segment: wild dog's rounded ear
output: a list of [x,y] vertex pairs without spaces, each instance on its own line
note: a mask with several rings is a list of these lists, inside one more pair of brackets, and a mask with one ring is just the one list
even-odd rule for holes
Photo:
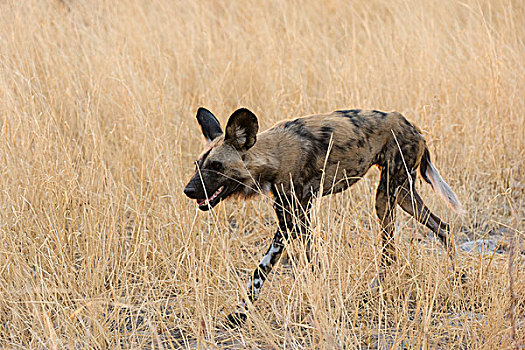
[[216,137],[221,136],[223,132],[219,122],[213,114],[208,110],[206,108],[200,107],[197,112],[196,118],[198,122],[201,127],[202,132],[204,136],[207,140],[209,142],[213,141]]
[[231,115],[227,123],[225,134],[225,141],[230,143],[239,150],[247,150],[255,144],[258,130],[258,123],[257,118],[254,113],[245,108],[240,108]]

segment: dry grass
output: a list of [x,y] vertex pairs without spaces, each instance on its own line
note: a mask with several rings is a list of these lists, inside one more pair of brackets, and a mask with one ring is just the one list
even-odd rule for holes
[[201,213],[181,193],[202,145],[194,114],[200,104],[212,109],[223,122],[237,106],[248,106],[259,116],[262,129],[283,118],[350,107],[398,110],[424,129],[435,163],[469,210],[465,218],[454,217],[424,185],[418,185],[429,207],[455,225],[471,228],[468,234],[456,231],[457,240],[487,238],[495,232],[518,236],[514,266],[515,313],[518,344],[525,344],[525,281],[523,251],[525,204],[525,2],[516,0],[440,1],[240,1],[42,1],[1,1],[0,7],[0,346],[11,348],[197,347],[202,348],[448,348],[497,349],[512,346],[506,254],[460,253],[460,264],[471,272],[469,283],[460,286],[450,275],[446,255],[425,229],[400,213],[396,236],[400,263],[394,267],[379,293],[370,293],[367,286],[377,270],[378,227],[373,208],[375,170],[345,194],[324,198],[315,211],[314,245],[322,270],[314,274],[301,257],[301,244],[291,243],[291,265],[276,268],[245,328],[231,331],[221,328],[225,316],[243,296],[247,276],[262,255],[276,227],[269,200],[223,203],[210,213]]

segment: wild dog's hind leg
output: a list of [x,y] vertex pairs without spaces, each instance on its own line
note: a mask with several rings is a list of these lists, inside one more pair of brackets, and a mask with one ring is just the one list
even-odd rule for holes
[[450,234],[450,226],[435,215],[427,208],[422,199],[416,190],[414,184],[411,185],[412,190],[409,190],[410,184],[405,183],[400,189],[398,195],[398,203],[404,211],[411,215],[420,223],[424,225],[434,232],[439,238],[446,248],[452,261],[455,263],[456,259],[456,251],[454,242]]
[[379,186],[378,186],[376,194],[376,201],[375,205],[376,209],[376,213],[379,219],[381,227],[381,237],[382,243],[380,263],[382,269],[395,262],[396,258],[393,233],[394,235],[395,215],[395,199],[397,192],[397,188],[391,180],[387,169],[382,169]]

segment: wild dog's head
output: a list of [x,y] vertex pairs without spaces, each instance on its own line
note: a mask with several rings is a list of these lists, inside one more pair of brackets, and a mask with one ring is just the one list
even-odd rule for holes
[[212,113],[204,108],[199,108],[196,117],[209,146],[195,162],[196,166],[195,173],[183,191],[189,198],[196,199],[199,209],[206,211],[212,208],[221,201],[232,195],[243,191],[246,184],[250,182],[251,176],[244,163],[244,155],[255,143],[258,130],[258,124],[256,116],[250,111],[244,108],[239,109],[230,116],[224,134],[218,121]]

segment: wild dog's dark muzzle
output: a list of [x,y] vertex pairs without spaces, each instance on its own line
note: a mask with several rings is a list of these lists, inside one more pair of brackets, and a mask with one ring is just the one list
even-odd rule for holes
[[195,199],[200,210],[206,211],[212,208],[216,205],[229,194],[228,187],[224,185],[216,185],[212,187],[208,185],[206,180],[199,177],[193,177],[187,185],[184,190],[184,194],[191,199]]
[[196,199],[196,189],[189,184],[185,187],[184,192],[184,194],[188,197],[192,199]]
[[184,189],[184,194],[191,199],[196,199],[204,197],[203,181],[200,176],[196,175],[194,175],[188,183]]

